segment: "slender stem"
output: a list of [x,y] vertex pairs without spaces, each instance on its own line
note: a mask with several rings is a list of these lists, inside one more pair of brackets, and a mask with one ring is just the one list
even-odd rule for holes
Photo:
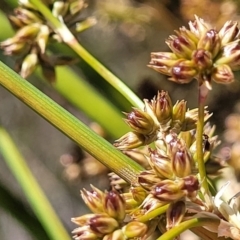
[[38,9],[48,21],[51,25],[60,35],[65,43],[69,46],[100,75],[110,84],[126,98],[132,105],[136,107],[143,108],[143,102],[137,97],[135,93],[130,89],[118,78],[104,66],[88,52],[85,48],[81,46],[77,40],[67,27],[67,26],[62,23],[55,18],[47,7],[39,0],[31,0],[31,3],[35,5]]
[[6,162],[17,180],[20,184],[31,205],[34,212],[39,219],[51,238],[52,239],[67,240],[71,239],[59,219],[45,195],[38,184],[20,153],[10,137],[6,131],[2,128],[0,128],[0,150]]
[[206,226],[210,224],[211,226],[214,222],[215,223],[219,224],[219,219],[203,217],[201,218],[194,218],[183,222],[169,230],[157,239],[158,240],[171,240],[178,236],[183,232],[191,228],[205,225]]
[[201,189],[206,202],[207,205],[210,209],[212,205],[211,196],[207,180],[206,173],[204,158],[203,149],[203,137],[204,119],[205,103],[207,98],[208,92],[208,90],[204,83],[199,86],[198,107],[198,112],[197,133],[196,145],[197,149],[197,159],[199,174],[200,177]]
[[150,212],[146,214],[145,215],[138,218],[137,219],[138,221],[143,222],[147,222],[156,217],[166,212],[169,206],[169,204],[167,204],[163,206],[153,210],[153,211]]
[[0,84],[39,114],[70,138],[85,149],[88,152],[111,170],[128,182],[133,183],[137,181],[137,175],[143,168],[138,164],[116,149],[108,142],[90,129],[80,121],[32,85],[9,68],[4,64],[0,62]]

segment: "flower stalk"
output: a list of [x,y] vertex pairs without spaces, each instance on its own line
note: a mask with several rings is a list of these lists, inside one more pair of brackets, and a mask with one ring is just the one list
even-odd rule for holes
[[96,59],[83,47],[80,44],[64,23],[59,21],[58,19],[54,17],[50,11],[41,1],[37,0],[31,0],[31,3],[39,10],[52,26],[59,34],[65,43],[70,47],[96,71],[101,76],[129,101],[133,106],[141,108],[143,107],[143,102],[137,97],[135,93],[130,89],[117,77],[104,66]]

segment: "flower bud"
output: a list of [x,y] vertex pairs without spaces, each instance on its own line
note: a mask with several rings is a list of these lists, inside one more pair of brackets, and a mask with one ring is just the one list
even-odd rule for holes
[[22,23],[24,23],[24,25],[30,25],[36,23],[42,23],[42,20],[39,14],[35,11],[29,10],[30,9],[20,8],[16,8],[14,12],[15,14]]
[[135,108],[134,107],[133,111],[128,114],[126,114],[127,118],[126,121],[131,128],[136,132],[145,135],[150,135],[155,133],[158,128],[158,125],[155,124],[154,121],[148,113]]
[[171,78],[168,79],[170,80],[179,83],[183,84],[191,82],[197,75],[197,71],[193,62],[194,61],[185,60],[183,60],[178,62],[172,67],[171,72]]
[[195,15],[195,21],[193,22],[190,21],[189,23],[190,31],[194,33],[198,38],[201,38],[206,32],[212,28],[210,25],[205,22],[204,21],[204,20]]
[[230,43],[223,47],[223,52],[221,56],[215,61],[215,65],[221,65],[225,64],[230,66],[229,67],[233,70],[239,70],[240,68],[240,46],[239,41],[235,41],[231,43]]
[[42,25],[40,28],[39,35],[38,33],[36,41],[40,49],[40,51],[42,54],[45,53],[46,46],[48,41],[48,39],[50,32],[49,28],[45,25]]
[[173,128],[175,128],[181,130],[181,127],[184,122],[185,118],[186,110],[186,101],[182,100],[181,102],[177,101],[177,102],[173,107],[173,113],[172,120],[173,120],[172,124]]
[[178,61],[179,63],[179,59],[177,59],[177,57],[174,53],[164,52],[160,52],[156,53],[152,53],[151,56],[151,60],[148,66],[149,67],[165,75],[171,75],[171,70],[172,66],[174,66]]
[[131,212],[133,212],[131,211],[139,206],[139,203],[133,198],[133,194],[130,192],[125,193],[121,194],[124,199],[126,208],[125,211],[126,213]]
[[138,176],[138,182],[143,188],[147,190],[151,190],[152,186],[161,181],[161,178],[158,177],[155,172],[154,172],[150,170],[145,170],[147,171],[142,171]]
[[206,52],[210,52],[213,58],[217,55],[219,51],[221,46],[221,42],[218,33],[213,29],[209,30],[200,38],[200,39],[197,46],[198,49],[202,49],[208,51]]
[[121,221],[122,220],[124,219],[125,215],[125,202],[124,200],[118,192],[114,191],[111,191],[107,193],[105,198],[104,201],[104,212],[105,212],[111,217]]
[[149,194],[145,199],[142,204],[141,207],[144,211],[145,209],[145,214],[150,212],[158,208],[167,204],[169,202],[167,201],[161,201],[153,196],[152,194]]
[[144,223],[135,221],[131,221],[133,222],[130,222],[122,228],[122,230],[124,234],[126,237],[131,239],[134,238],[142,238],[145,234],[147,230],[147,225]]
[[133,198],[136,202],[141,203],[143,202],[147,195],[147,191],[145,190],[140,186],[135,186],[137,187],[132,187],[131,186],[130,191],[132,194]]
[[76,240],[80,240],[78,239],[85,240],[98,240],[100,236],[101,238],[102,236],[102,235],[95,233],[91,230],[89,226],[84,226],[77,228],[72,231],[73,235],[74,233],[73,238]]
[[180,178],[190,175],[192,171],[192,168],[193,160],[190,154],[187,150],[185,146],[181,146],[181,144],[178,149],[178,150],[173,153],[172,162],[172,170],[176,176]]
[[38,58],[37,54],[33,52],[33,53],[28,54],[24,59],[21,67],[20,75],[24,78],[28,77],[36,68],[38,63]]
[[200,187],[199,182],[197,177],[193,175],[192,175],[185,177],[182,179],[184,183],[181,188],[183,190],[185,190],[189,192],[193,192],[199,190]]
[[167,224],[166,226],[167,230],[168,230],[174,227],[174,226],[178,226],[181,222],[185,214],[186,209],[185,202],[181,201],[179,201],[171,203],[166,213]]
[[123,136],[119,139],[115,141],[114,146],[120,150],[127,150],[136,148],[144,145],[147,144],[147,141],[144,135],[134,132],[129,132]]
[[102,213],[103,211],[103,201],[105,197],[105,194],[100,190],[91,185],[92,191],[88,191],[85,189],[84,188],[81,192],[81,196],[83,200],[85,203],[93,213]]
[[152,168],[161,179],[171,179],[173,176],[172,168],[171,166],[171,162],[168,156],[164,155],[158,153],[157,150],[153,150],[149,149],[150,157],[151,158],[148,158],[149,163]]
[[55,1],[53,4],[52,11],[53,16],[57,17],[58,18],[63,16],[67,13],[68,7],[68,2],[59,1]]
[[103,240],[126,240],[126,238],[122,230],[120,228],[119,230],[115,230],[114,232],[104,236]]
[[199,70],[203,70],[208,68],[212,66],[212,54],[210,52],[203,49],[197,49],[197,50],[193,52],[193,60],[198,68]]
[[155,185],[152,189],[151,194],[155,197],[161,201],[166,202],[176,201],[181,198],[185,196],[186,194],[182,189],[184,186],[184,182],[182,181],[174,181],[166,179]]
[[152,100],[152,107],[155,114],[157,118],[160,123],[160,125],[163,125],[170,121],[172,113],[172,103],[171,99],[168,94],[168,92],[162,91],[160,92],[158,92],[157,98]]
[[15,36],[13,37],[18,39],[21,40],[29,40],[35,38],[37,34],[38,34],[40,29],[39,28],[40,25],[36,24],[30,24],[32,25],[27,25],[23,27],[19,30],[17,32]]
[[218,34],[219,34],[221,41],[222,46],[228,44],[228,43],[233,41],[237,38],[239,34],[238,23],[237,21],[227,21],[224,25],[220,30]]
[[166,42],[169,47],[179,58],[183,58],[190,59],[191,57],[192,51],[196,49],[196,45],[191,39],[184,37],[186,36],[181,35],[177,36],[174,35],[170,36]]
[[231,69],[228,65],[224,64],[223,65],[219,65],[215,67],[213,71],[211,76],[214,81],[218,83],[224,84],[228,84],[234,81],[234,75]]

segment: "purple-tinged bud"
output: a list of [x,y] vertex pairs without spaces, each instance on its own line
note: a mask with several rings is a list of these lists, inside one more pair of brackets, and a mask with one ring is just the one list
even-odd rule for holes
[[171,78],[168,79],[170,80],[178,83],[185,84],[190,82],[197,76],[197,72],[196,67],[193,61],[187,60],[183,60],[178,62],[172,67],[171,72]]
[[237,21],[227,21],[224,25],[220,30],[218,34],[219,34],[221,41],[222,46],[228,44],[228,43],[233,41],[239,36],[239,32],[238,23]]
[[187,39],[191,39],[191,41],[197,45],[197,44],[199,40],[197,36],[192,32],[185,27],[184,26],[180,28],[179,31],[175,31],[179,37],[180,35],[185,37]]
[[167,230],[168,230],[174,227],[174,226],[178,226],[181,222],[185,214],[186,210],[185,202],[181,201],[179,201],[171,203],[166,213],[166,218],[167,222],[166,226]]
[[109,215],[105,214],[87,214],[76,218],[72,218],[71,221],[81,226],[83,226],[88,225],[93,232],[97,234],[107,234],[112,232],[119,227],[119,225],[117,221],[113,218],[109,217]]
[[135,186],[137,187],[132,187],[130,188],[130,192],[131,192],[133,197],[136,202],[141,203],[143,202],[147,195],[147,191],[140,186]]
[[126,237],[131,239],[134,238],[142,238],[145,234],[147,232],[147,228],[148,229],[146,224],[141,222],[133,221],[131,222],[130,222],[122,228],[122,230],[124,234]]
[[[162,74],[170,76],[171,74],[171,70],[172,66],[173,66],[181,60],[178,59],[176,59],[176,55],[172,53],[164,52],[159,52],[157,56],[156,55],[152,55],[155,57],[152,57],[150,62],[148,66],[149,67],[153,69],[158,72],[162,73]],[[182,60],[184,59],[180,59]]]
[[169,202],[167,201],[161,201],[153,196],[152,194],[149,194],[145,199],[142,204],[141,207],[141,209],[144,209],[145,214],[154,210],[158,208],[167,204]]
[[175,175],[180,178],[185,177],[191,174],[192,170],[193,160],[189,152],[188,152],[186,147],[180,144],[178,150],[173,153],[172,160],[172,170]]
[[117,221],[113,218],[109,217],[108,215],[98,214],[97,215],[90,219],[89,224],[88,224],[93,232],[103,234],[107,234],[112,232],[119,227],[119,225]]
[[152,100],[152,107],[155,114],[157,118],[160,123],[160,125],[164,125],[170,121],[172,113],[172,103],[171,99],[166,91],[160,91],[162,92],[158,92],[157,98]]
[[169,47],[179,58],[183,58],[190,59],[192,54],[192,51],[196,49],[196,44],[190,39],[182,35],[177,36],[173,35],[171,36],[170,36],[166,42]]
[[114,146],[120,150],[128,150],[136,148],[142,146],[146,144],[148,144],[148,142],[144,135],[141,134],[136,132],[128,132],[128,133],[124,135],[119,139],[115,141]]
[[125,215],[125,210],[126,208],[124,199],[121,196],[118,192],[114,191],[111,191],[107,193],[105,198],[104,201],[104,212],[105,212],[111,217],[121,221],[122,220],[124,219]]
[[240,69],[240,45],[239,41],[235,41],[235,42],[230,43],[223,47],[222,52],[223,52],[221,56],[215,61],[215,66],[219,65],[223,65],[224,64],[229,65],[230,68],[235,71]]
[[188,192],[194,192],[198,190],[199,190],[200,186],[197,176],[191,175],[186,177],[185,177],[182,179],[184,183],[182,187],[181,188],[182,190],[186,190]]
[[105,197],[105,195],[102,191],[95,187],[91,185],[92,191],[88,191],[85,189],[84,188],[81,192],[81,196],[83,200],[85,203],[93,213],[100,213],[104,212],[103,209],[103,201]]
[[100,238],[98,237],[103,237],[103,235],[97,234],[92,231],[89,226],[83,226],[78,228],[77,228],[72,231],[73,235],[74,233],[73,238],[76,240],[97,240]]
[[174,175],[171,165],[171,161],[167,155],[163,155],[158,152],[157,150],[153,150],[149,149],[149,152],[150,156],[148,159],[149,163],[152,168],[161,179],[172,179],[172,178]]
[[228,65],[224,64],[223,65],[219,65],[214,68],[212,73],[211,76],[214,81],[218,83],[224,84],[228,84],[234,81],[234,75],[231,69]]
[[[3,42],[1,42],[0,47],[4,50],[4,54],[7,55],[16,55],[20,54],[26,49],[27,49],[28,45],[27,47],[26,42],[19,42],[15,43],[14,44],[15,40],[14,38],[10,38]],[[10,45],[11,40],[13,40],[11,44]]]
[[200,38],[209,30],[213,28],[202,19],[195,15],[195,21],[191,22],[191,20],[189,23],[190,31],[195,34],[198,38]]
[[155,197],[161,201],[166,202],[176,201],[187,195],[186,194],[185,191],[181,189],[184,187],[184,182],[180,180],[179,181],[175,181],[166,179],[155,185],[152,189],[151,194]]
[[192,58],[194,62],[196,65],[196,66],[199,70],[203,70],[208,68],[212,66],[212,54],[210,52],[203,49],[197,49],[197,50],[193,52],[193,54]]
[[122,230],[120,229],[116,230],[114,232],[104,236],[103,240],[126,240],[126,238]]
[[155,133],[159,127],[159,125],[154,123],[154,121],[148,113],[140,110],[136,108],[133,108],[133,111],[127,114],[126,113],[127,118],[126,121],[128,125],[132,128],[132,130],[138,133],[145,135],[150,135]]
[[145,170],[147,171],[142,171],[138,176],[138,182],[143,188],[147,190],[151,190],[152,186],[156,184],[157,183],[159,183],[162,179],[158,177],[154,171],[152,170]]
[[198,43],[197,48],[200,49],[207,50],[205,51],[211,52],[212,57],[214,58],[219,52],[221,46],[221,42],[218,33],[213,29],[209,30],[208,30],[200,39]]

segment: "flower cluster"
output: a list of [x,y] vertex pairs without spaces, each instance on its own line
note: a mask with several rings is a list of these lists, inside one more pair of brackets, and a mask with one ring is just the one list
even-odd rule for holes
[[126,207],[125,201],[118,192],[114,191],[107,192],[105,193],[96,188],[92,186],[92,191],[88,191],[84,189],[81,193],[84,201],[88,207],[92,210],[93,214],[88,214],[78,217],[72,219],[73,222],[80,226],[73,231],[74,239],[78,240],[83,239],[93,240],[97,239],[112,240],[124,240],[143,237],[146,235],[148,228],[146,224],[136,221],[129,221],[125,219],[126,215],[125,211]]
[[226,22],[222,28],[217,32],[212,26],[196,16],[195,17],[195,21],[189,23],[190,30],[183,27],[176,31],[176,35],[171,35],[166,42],[172,52],[155,52],[151,54],[151,60],[148,66],[165,75],[169,76],[169,80],[179,83],[188,83],[194,79],[198,80],[200,85],[204,83],[210,90],[212,80],[218,83],[227,84],[234,81],[234,75],[232,71],[240,70],[240,59],[239,57],[240,53],[239,34],[238,23],[231,21]]
[[[47,47],[51,42],[62,42],[63,40],[57,30],[52,27],[47,20],[30,1],[20,0],[19,5],[14,11],[14,14],[9,16],[9,19],[13,27],[16,31],[16,33],[13,37],[1,42],[0,47],[4,50],[4,54],[17,56],[16,70],[20,73],[21,76],[25,78],[32,74],[32,73],[39,64],[41,66],[43,74],[49,82],[55,81],[55,65],[66,65],[75,62],[74,58],[66,56],[50,56],[46,53]],[[43,2],[51,11],[54,16],[69,27],[74,27],[73,31],[81,31],[91,26],[94,22],[92,18],[89,18],[83,21],[79,21],[79,15],[87,5],[84,0],[71,0],[65,1],[48,0]]]
[[[177,101],[174,106],[167,92],[163,91],[159,91],[157,97],[155,97],[150,101],[146,99],[144,101],[144,109],[142,110],[133,107],[133,111],[129,113],[124,113],[127,117],[126,122],[131,127],[133,131],[126,134],[116,141],[114,145],[121,150],[127,150],[136,148],[141,146],[146,145],[156,140],[164,134],[168,133],[172,131],[176,133],[183,131],[188,131],[196,128],[197,118],[198,109],[187,110],[186,101]],[[205,113],[205,120],[207,120],[210,116],[206,110]]]

